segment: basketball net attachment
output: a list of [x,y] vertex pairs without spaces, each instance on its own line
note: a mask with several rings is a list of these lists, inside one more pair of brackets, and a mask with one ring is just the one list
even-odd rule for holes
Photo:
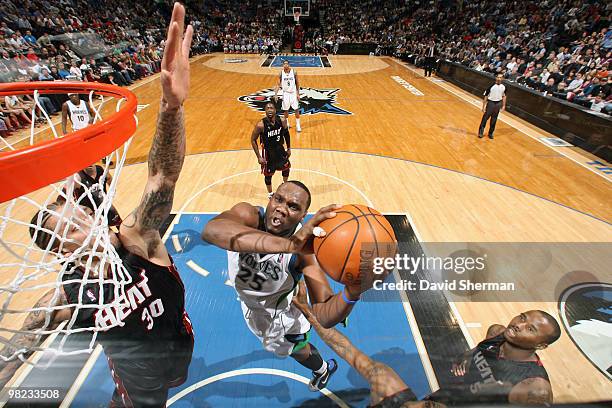
[[[99,320],[98,316],[106,316],[122,307],[121,299],[126,299],[124,288],[132,282],[111,242],[110,227],[119,220],[122,209],[116,210],[112,205],[121,171],[125,163],[128,148],[137,125],[136,112],[137,103],[135,95],[129,91],[115,86],[91,82],[62,82],[9,83],[0,85],[0,98],[16,95],[28,108],[24,110],[32,121],[29,131],[0,139],[0,279],[0,358],[5,361],[17,359],[33,364],[27,359],[31,352],[43,351],[50,356],[40,359],[47,367],[57,356],[91,352],[99,332],[122,324],[120,320]],[[50,115],[51,108],[59,109],[69,93],[75,93],[93,109],[93,122],[83,129],[62,136],[60,116]],[[31,329],[21,324],[27,315],[44,311],[44,323]],[[91,183],[79,171],[102,160],[92,174],[99,174],[99,181]],[[44,346],[37,341],[34,347],[23,346],[23,334],[33,335],[39,340],[48,335]],[[71,318],[58,325],[52,322],[55,314],[65,309],[72,309]],[[58,302],[68,284],[79,295],[65,303]],[[77,317],[89,314],[98,324],[80,325]],[[65,347],[77,333],[80,347]],[[36,121],[43,121],[42,127],[35,128]],[[47,293],[45,300],[36,304]]]

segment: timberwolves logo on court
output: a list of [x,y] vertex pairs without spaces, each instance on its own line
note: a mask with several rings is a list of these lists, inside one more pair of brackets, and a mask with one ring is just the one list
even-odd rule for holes
[[566,330],[575,344],[588,359],[603,373],[612,380],[612,355],[609,348],[612,343],[612,284],[602,283],[585,283],[570,287],[562,294],[559,305],[560,315]]
[[[352,113],[346,110],[342,109],[335,105],[336,101],[336,95],[340,88],[330,89],[300,88],[300,114],[314,114],[323,113],[339,115],[351,115]],[[274,93],[274,88],[267,88],[249,95],[240,96],[238,100],[246,104],[253,109],[259,111],[264,112],[266,103],[272,100]],[[279,93],[277,108],[279,112],[281,109],[281,96]],[[293,112],[292,108],[289,112]]]

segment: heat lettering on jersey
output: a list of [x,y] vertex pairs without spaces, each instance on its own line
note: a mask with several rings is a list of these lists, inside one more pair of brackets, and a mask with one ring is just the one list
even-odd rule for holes
[[491,368],[487,361],[480,350],[474,354],[473,358],[474,364],[478,370],[480,374],[484,381],[477,382],[470,385],[470,391],[475,394],[479,392],[481,387],[485,384],[491,383],[495,383],[496,381]]
[[123,326],[126,319],[144,303],[152,294],[148,284],[148,279],[143,268],[140,275],[141,280],[125,289],[125,293],[118,298],[118,302],[113,305],[107,305],[95,314],[95,323],[96,329],[104,331],[116,326]]
[[271,130],[267,132],[267,135],[268,139],[272,139],[272,140],[276,139],[276,142],[280,142],[282,128],[278,128],[280,129]]
[[280,129],[271,130],[267,132],[269,138],[275,137],[279,135],[280,135],[282,128],[278,128]]

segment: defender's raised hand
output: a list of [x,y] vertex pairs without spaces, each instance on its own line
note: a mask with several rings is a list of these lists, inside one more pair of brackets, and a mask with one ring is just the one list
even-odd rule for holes
[[161,67],[161,79],[163,98],[166,109],[175,109],[181,106],[187,97],[189,89],[189,55],[193,33],[193,28],[190,24],[185,31],[184,27],[185,9],[179,2],[175,3],[165,45]]

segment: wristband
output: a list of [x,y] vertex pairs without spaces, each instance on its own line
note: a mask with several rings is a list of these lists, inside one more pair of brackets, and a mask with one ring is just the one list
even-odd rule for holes
[[359,299],[353,301],[348,299],[345,294],[345,290],[343,288],[342,293],[342,298],[345,303],[352,305],[356,304],[359,300]]

